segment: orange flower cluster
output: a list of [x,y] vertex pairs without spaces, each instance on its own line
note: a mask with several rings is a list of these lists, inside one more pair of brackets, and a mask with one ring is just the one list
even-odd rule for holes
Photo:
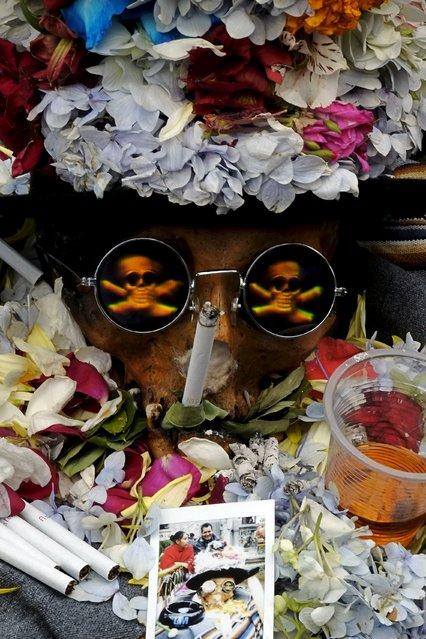
[[303,28],[307,33],[318,32],[328,36],[337,35],[349,30],[356,28],[362,11],[366,11],[376,6],[380,6],[384,0],[309,0],[309,3],[314,12],[311,16],[306,15],[299,17],[287,16],[285,30],[294,33]]

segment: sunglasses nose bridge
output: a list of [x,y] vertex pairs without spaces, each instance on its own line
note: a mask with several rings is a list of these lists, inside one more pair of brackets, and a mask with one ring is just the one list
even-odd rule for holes
[[235,330],[236,316],[238,302],[242,280],[238,271],[234,270],[219,270],[217,271],[206,271],[197,273],[194,283],[194,295],[197,301],[197,304],[200,308],[204,302],[209,301],[215,306],[219,308],[222,313],[216,329],[215,340],[231,344]]

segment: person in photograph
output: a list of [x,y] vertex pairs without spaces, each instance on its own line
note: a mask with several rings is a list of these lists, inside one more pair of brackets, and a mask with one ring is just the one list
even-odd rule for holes
[[[160,614],[160,623],[170,629],[174,628],[178,630],[176,639],[263,639],[263,623],[254,599],[252,589],[257,594],[261,584],[254,575],[258,572],[258,568],[247,569],[235,567],[229,567],[213,570],[208,570],[200,574],[192,576],[186,583],[186,588],[194,592],[187,594],[183,594],[172,601]],[[167,639],[169,630],[159,629],[155,639]],[[256,584],[248,584],[247,580],[253,580],[253,576]]]
[[226,542],[217,537],[213,532],[212,524],[207,522],[202,525],[200,531],[201,535],[194,545],[194,549],[196,553],[198,553],[207,550],[209,546],[211,546],[213,542],[219,542],[214,544],[216,548],[223,547],[226,545]]
[[194,569],[194,547],[190,544],[188,534],[181,530],[179,530],[170,536],[171,544],[164,549],[159,561],[159,566],[164,576],[179,569],[183,569],[191,574]]

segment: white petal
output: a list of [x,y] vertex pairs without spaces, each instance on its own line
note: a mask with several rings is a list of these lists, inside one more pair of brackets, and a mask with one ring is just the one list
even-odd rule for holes
[[69,597],[80,602],[90,602],[99,603],[109,600],[119,589],[119,584],[118,579],[111,581],[109,581],[92,572],[87,578],[76,586]]
[[152,46],[152,49],[160,58],[168,60],[181,60],[188,57],[192,48],[207,48],[212,50],[217,56],[224,56],[225,54],[222,50],[221,46],[216,46],[209,42],[201,38],[184,38]]
[[42,383],[40,387],[35,390],[31,399],[28,404],[26,413],[26,417],[29,418],[38,412],[45,411],[59,412],[69,401],[74,395],[77,383],[67,377],[56,377],[48,379]]
[[220,445],[212,441],[197,437],[193,437],[189,439],[181,442],[178,447],[190,460],[202,466],[209,468],[213,468],[217,470],[230,470],[233,466],[228,454],[226,452]]
[[162,142],[174,137],[180,133],[193,118],[193,105],[190,101],[183,104],[171,114],[165,126],[160,130],[159,139]]
[[124,595],[119,592],[117,592],[114,596],[112,604],[112,608],[115,615],[122,619],[129,621],[137,618],[137,611],[133,608],[130,607],[128,599]]
[[[7,479],[7,483],[12,489],[17,490],[23,481],[30,481],[41,486],[46,486],[51,479],[51,472],[47,463],[37,454],[29,448],[18,446],[8,442],[5,438],[0,438],[0,458],[7,462],[3,464],[4,479],[0,475],[0,482]],[[10,466],[14,471],[12,476],[10,476]]]
[[131,545],[127,547],[123,557],[126,568],[129,570],[135,579],[141,579],[146,576],[153,566],[155,561],[155,554],[153,549],[143,537],[137,537]]
[[315,624],[322,626],[326,624],[331,618],[334,614],[335,610],[334,606],[325,606],[319,607],[314,609],[311,614],[311,617]]

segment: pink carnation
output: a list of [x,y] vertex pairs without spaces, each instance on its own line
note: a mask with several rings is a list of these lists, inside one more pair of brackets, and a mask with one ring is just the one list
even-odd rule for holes
[[367,154],[367,136],[372,130],[374,116],[372,112],[357,108],[353,105],[335,101],[327,107],[312,110],[316,122],[305,127],[302,134],[305,141],[305,151],[326,157],[323,151],[328,151],[332,153],[331,161],[336,161],[354,156],[358,159],[363,173],[367,173],[369,169]]

